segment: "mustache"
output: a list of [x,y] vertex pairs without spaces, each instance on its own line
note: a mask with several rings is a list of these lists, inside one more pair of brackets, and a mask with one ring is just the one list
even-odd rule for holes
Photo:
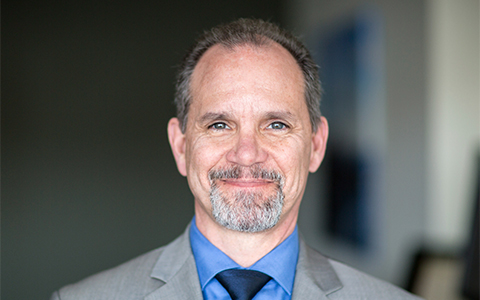
[[208,176],[210,183],[214,183],[216,180],[227,179],[232,179],[249,178],[269,180],[276,182],[283,187],[284,177],[281,173],[277,171],[272,169],[268,169],[259,165],[254,165],[250,167],[247,167],[236,165],[209,170]]

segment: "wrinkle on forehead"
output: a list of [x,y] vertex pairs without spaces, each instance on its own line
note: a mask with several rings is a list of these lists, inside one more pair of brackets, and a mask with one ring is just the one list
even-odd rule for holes
[[[292,85],[295,85],[303,95],[304,93],[304,81],[303,74],[295,59],[287,50],[277,43],[272,42],[264,46],[257,46],[248,44],[236,46],[231,48],[218,44],[207,50],[198,63],[192,75],[191,86],[193,99],[204,87],[209,89],[207,94],[216,93],[220,89],[222,84],[228,83],[233,87],[239,89],[272,88],[280,90],[287,89]],[[261,76],[267,73],[276,75],[275,80],[270,76]],[[223,88],[222,92],[227,92]]]

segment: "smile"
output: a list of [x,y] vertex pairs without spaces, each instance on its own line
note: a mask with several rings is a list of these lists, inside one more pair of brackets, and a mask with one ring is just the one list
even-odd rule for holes
[[230,185],[245,188],[265,187],[266,186],[274,183],[275,182],[269,180],[249,179],[223,179],[219,181],[221,182]]

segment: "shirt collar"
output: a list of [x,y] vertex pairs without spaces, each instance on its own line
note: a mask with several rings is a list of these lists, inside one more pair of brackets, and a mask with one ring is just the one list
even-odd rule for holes
[[[298,230],[296,226],[294,232],[279,245],[253,265],[246,269],[260,271],[270,276],[290,295],[292,293],[299,248]],[[245,269],[239,265],[205,238],[202,233],[198,230],[194,217],[191,224],[190,231],[190,240],[193,254],[194,254],[201,286],[203,290],[207,284],[218,273],[227,269]]]

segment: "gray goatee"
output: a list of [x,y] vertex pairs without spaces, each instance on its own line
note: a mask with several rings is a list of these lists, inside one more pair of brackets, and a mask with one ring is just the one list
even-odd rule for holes
[[[244,232],[260,232],[271,228],[275,226],[279,220],[282,210],[284,202],[284,196],[283,192],[284,178],[279,172],[263,168],[257,165],[250,167],[233,166],[209,171],[209,178],[211,186],[210,191],[210,198],[212,206],[212,213],[217,223],[228,229]],[[239,191],[232,195],[227,195],[221,191],[217,184],[218,180],[227,179],[238,179],[241,178],[251,178],[269,180],[273,181],[276,185],[276,191],[270,195],[265,195],[261,192]]]

